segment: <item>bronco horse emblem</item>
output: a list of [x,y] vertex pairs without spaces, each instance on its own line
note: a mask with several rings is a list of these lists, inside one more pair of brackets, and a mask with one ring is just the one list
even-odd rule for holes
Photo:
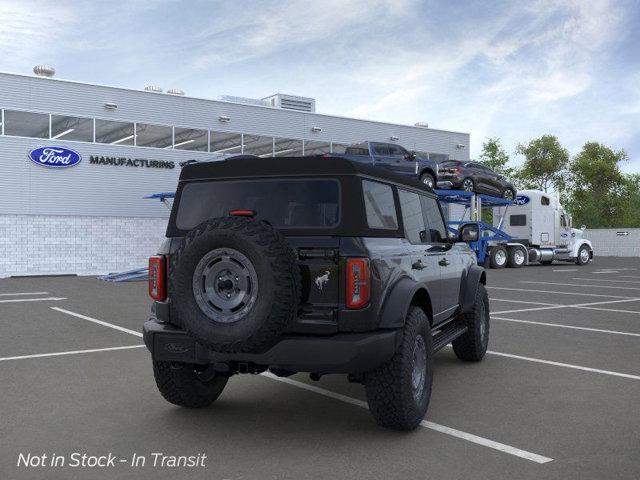
[[321,292],[322,291],[324,286],[329,280],[330,271],[325,271],[325,274],[319,276],[315,278],[315,283]]

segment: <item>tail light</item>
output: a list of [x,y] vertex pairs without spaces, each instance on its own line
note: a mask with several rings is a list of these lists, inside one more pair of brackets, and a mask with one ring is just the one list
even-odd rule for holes
[[347,260],[346,265],[346,307],[352,309],[358,309],[362,308],[369,302],[370,296],[370,273],[369,260],[365,258],[352,258]]
[[229,211],[229,216],[234,216],[255,217],[256,213],[254,210],[244,209],[235,209],[237,210],[233,210]]
[[153,256],[149,258],[149,294],[152,299],[158,301],[165,301],[167,296],[166,287],[166,260],[165,256],[160,255],[158,256]]

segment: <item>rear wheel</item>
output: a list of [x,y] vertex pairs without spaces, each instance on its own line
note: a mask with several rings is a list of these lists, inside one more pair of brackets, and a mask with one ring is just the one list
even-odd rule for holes
[[430,399],[433,375],[433,356],[431,331],[427,317],[422,309],[411,306],[404,327],[402,342],[391,360],[376,370],[366,374],[364,381],[367,399],[371,413],[379,425],[398,430],[411,430],[416,428],[425,416]]
[[208,406],[219,397],[229,378],[222,376],[212,375],[204,370],[204,366],[177,362],[153,361],[153,368],[156,384],[163,397],[169,402],[179,406],[191,408],[202,408]]
[[432,189],[435,187],[435,181],[434,177],[431,173],[425,172],[420,177],[420,182]]
[[507,251],[505,247],[501,245],[498,245],[491,248],[490,259],[490,264],[491,268],[498,269],[504,268],[507,264],[508,258]]
[[470,178],[465,178],[462,183],[462,189],[463,191],[472,192],[475,190],[475,186],[474,181]]
[[511,268],[520,268],[524,266],[526,262],[526,254],[525,250],[521,247],[510,247],[508,251],[508,266]]

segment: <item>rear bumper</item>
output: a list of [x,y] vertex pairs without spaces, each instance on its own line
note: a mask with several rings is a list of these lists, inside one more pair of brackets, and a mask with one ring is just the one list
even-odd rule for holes
[[257,366],[283,369],[298,372],[337,373],[360,373],[370,371],[389,361],[395,352],[400,338],[398,330],[381,330],[367,333],[339,334],[331,336],[283,336],[280,341],[264,353],[221,353],[210,350],[200,344],[183,330],[166,323],[152,319],[144,323],[143,332],[144,341],[154,360],[201,364],[224,363],[244,363]]

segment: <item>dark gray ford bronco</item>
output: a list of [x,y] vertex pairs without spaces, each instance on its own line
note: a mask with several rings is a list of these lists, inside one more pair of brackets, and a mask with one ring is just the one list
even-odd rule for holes
[[269,372],[280,377],[308,371],[313,380],[330,373],[347,374],[350,381],[364,383],[370,409],[377,422],[386,427],[405,430],[414,429],[424,417],[430,400],[434,353],[451,342],[456,356],[465,361],[480,361],[486,352],[489,333],[489,309],[484,270],[476,265],[475,255],[463,241],[473,239],[473,225],[462,227],[457,239],[449,236],[438,201],[429,188],[415,179],[337,157],[307,157],[303,158],[241,158],[186,165],[182,170],[167,230],[167,238],[157,255],[151,258],[149,286],[154,317],[144,324],[144,342],[152,354],[154,375],[161,394],[172,404],[188,407],[207,407],[219,396],[231,376],[240,373]]

